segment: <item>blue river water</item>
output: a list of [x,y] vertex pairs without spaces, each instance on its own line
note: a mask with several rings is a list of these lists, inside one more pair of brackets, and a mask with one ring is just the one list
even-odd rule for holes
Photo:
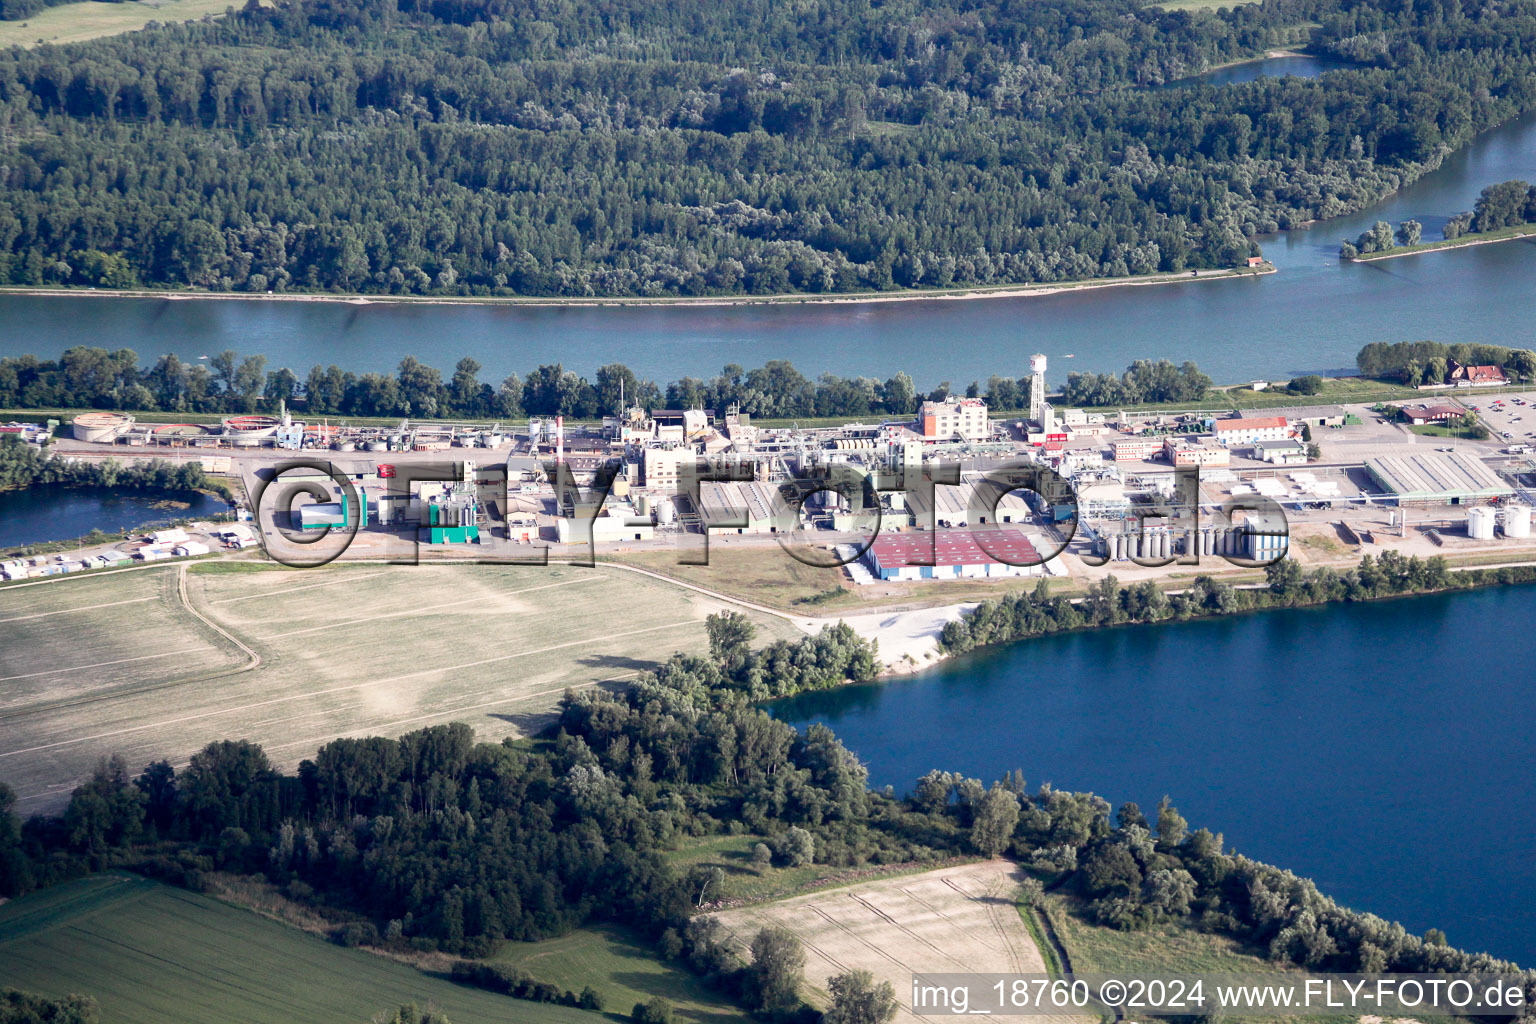
[[1099,793],[1115,806],[1132,799],[1147,809],[1168,793],[1193,826],[1222,832],[1230,848],[1315,879],[1322,891],[1349,906],[1400,921],[1413,932],[1442,927],[1454,944],[1536,965],[1536,839],[1529,817],[1536,795],[1536,712],[1525,633],[1536,620],[1536,586],[1514,586],[1467,593],[1273,612],[1206,621],[1092,631],[1032,640],[973,653],[911,678],[802,696],[771,705],[774,715],[797,725],[824,722],[869,766],[872,783],[906,791],[931,768],[959,771],[989,782],[1019,767],[1030,785]]
[[[221,499],[198,492],[167,492],[106,491],[89,488],[34,487],[26,490],[0,492],[0,550],[36,543],[82,537],[94,529],[112,532],[164,524],[179,519],[211,516],[228,511],[228,505]],[[188,503],[187,509],[155,507],[166,502]]]
[[[1279,273],[1262,277],[1009,298],[689,307],[534,307],[143,298],[0,296],[0,354],[51,357],[76,344],[132,348],[147,360],[169,351],[190,362],[229,348],[304,372],[319,362],[361,371],[390,371],[408,353],[448,372],[464,354],[481,361],[488,381],[554,361],[583,373],[617,360],[658,381],[713,374],[728,362],[754,367],[770,359],[789,359],[804,372],[886,377],[904,369],[922,386],[1025,374],[1031,352],[1046,353],[1056,380],[1073,370],[1117,371],[1136,358],[1193,359],[1220,382],[1353,368],[1354,355],[1365,342],[1431,338],[1447,342],[1529,339],[1530,296],[1536,291],[1535,242],[1516,241],[1372,263],[1339,263],[1337,245],[1381,220],[1419,219],[1431,239],[1488,184],[1510,179],[1536,180],[1536,115],[1494,128],[1445,161],[1440,169],[1365,212],[1258,239]],[[1283,58],[1215,72],[1249,76],[1292,69],[1298,58]]]

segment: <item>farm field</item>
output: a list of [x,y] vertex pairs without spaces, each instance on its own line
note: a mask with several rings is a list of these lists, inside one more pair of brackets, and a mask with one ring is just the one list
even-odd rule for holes
[[659,959],[653,947],[621,929],[608,926],[595,926],[578,930],[566,936],[530,943],[508,942],[489,960],[516,967],[536,979],[577,993],[589,985],[601,996],[606,1013],[626,1016],[634,1005],[661,995],[672,1003],[677,1024],[742,1024],[747,1019],[740,1009],[707,987],[686,969]]
[[108,873],[45,890],[0,906],[0,984],[56,998],[73,992],[96,998],[107,1024],[222,1024],[235,1020],[256,1024],[353,1024],[407,1002],[438,1007],[456,1024],[503,1022],[522,1024],[600,1024],[601,1016],[579,1010],[534,1003],[459,985],[386,958],[340,946],[227,904],[131,875]]
[[[926,972],[1045,973],[1044,960],[1016,909],[1015,896],[1022,874],[1012,862],[997,860],[878,880],[723,912],[717,918],[744,951],[757,931],[770,925],[788,928],[802,940],[806,956],[806,991],[818,1005],[826,1006],[826,980],[849,969],[863,969],[892,984],[899,1004],[896,1024],[910,1024],[917,1019],[910,1007],[912,974]],[[1078,1018],[1037,1018],[1064,1021]]]
[[97,2],[87,0],[44,9],[20,21],[0,22],[0,46],[18,45],[31,47],[39,43],[60,44],[74,42],[136,30],[153,21],[168,23],[196,20],[207,15],[222,15],[231,4],[228,0],[133,0],[129,2]]
[[[724,605],[706,596],[623,571],[567,567],[357,565],[313,570],[264,569],[259,563],[210,563],[186,572],[186,606],[177,598],[177,568],[68,579],[46,585],[0,588],[0,657],[0,777],[18,792],[21,814],[56,808],[99,758],[120,751],[134,770],[163,757],[178,765],[212,739],[242,738],[261,743],[278,766],[289,768],[337,735],[397,734],[448,721],[468,721],[483,740],[530,735],[545,727],[566,688],[623,683],[676,650],[705,650],[704,618]],[[758,620],[760,640],[799,635],[791,623],[765,615]]]

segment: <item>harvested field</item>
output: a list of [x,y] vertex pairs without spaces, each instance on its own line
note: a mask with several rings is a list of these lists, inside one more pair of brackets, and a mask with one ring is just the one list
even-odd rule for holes
[[[827,979],[850,969],[864,969],[893,985],[900,1007],[895,1021],[907,1024],[919,1018],[910,1009],[912,974],[925,972],[1008,973],[1045,973],[1044,960],[1017,912],[1015,897],[1022,875],[1012,862],[998,860],[885,879],[722,912],[717,916],[745,957],[751,939],[762,927],[783,926],[798,935],[805,947],[807,992],[817,1004],[825,1006]],[[1038,1020],[1075,1020],[1067,1017]]]
[[133,876],[105,874],[57,886],[0,906],[0,984],[53,997],[79,992],[99,1000],[103,1020],[120,1024],[224,1024],[233,1020],[258,1024],[353,1024],[407,1002],[435,1006],[457,1024],[497,1021],[520,1024],[602,1024],[604,1017],[582,1010],[528,1002],[456,984],[396,961],[333,943],[212,899]]
[[[482,739],[529,735],[546,726],[565,688],[623,683],[676,650],[705,650],[704,617],[725,606],[709,597],[623,571],[566,567],[356,565],[315,570],[235,569],[218,563],[187,571],[185,605],[178,592],[179,566],[0,590],[0,706],[0,777],[18,791],[22,813],[56,808],[99,757],[120,751],[134,770],[159,757],[183,764],[193,751],[217,738],[243,738],[261,743],[279,766],[291,768],[323,742],[341,735],[395,734],[447,721],[468,721]],[[789,622],[765,616],[758,620],[760,639],[799,635]]]
[[17,45],[28,47],[43,43],[58,45],[137,30],[152,22],[171,23],[222,15],[230,5],[227,0],[138,0],[134,2],[101,2],[88,0],[44,9],[34,13],[25,20],[0,22],[0,46]]

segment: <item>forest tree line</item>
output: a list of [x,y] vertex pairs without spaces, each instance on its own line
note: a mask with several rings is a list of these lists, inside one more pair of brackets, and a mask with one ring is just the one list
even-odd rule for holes
[[[991,0],[721,4],[705,0],[577,5],[499,0],[295,0],[276,6],[249,4],[231,16],[63,46],[0,52],[0,283],[429,295],[734,295],[1054,281],[1239,265],[1257,250],[1252,235],[1360,209],[1419,176],[1479,132],[1531,108],[1536,97],[1536,0],[1470,7],[1451,0],[1273,0],[1211,11],[1166,11],[1138,0],[1065,0],[1047,5]],[[1148,89],[1221,63],[1300,43],[1352,63],[1313,80],[1274,77],[1236,85]]]
[[1377,378],[1396,378],[1411,386],[1427,382],[1444,382],[1450,361],[1469,366],[1491,365],[1500,367],[1511,381],[1527,381],[1536,379],[1536,351],[1483,343],[1464,343],[1448,344],[1426,340],[1411,342],[1389,343],[1379,342],[1367,344],[1357,353],[1356,364],[1362,376]]
[[[110,459],[92,462],[63,458],[44,452],[14,436],[2,436],[0,440],[0,491],[23,489],[34,486],[99,487],[118,490],[185,491],[214,489],[201,464],[195,461],[170,462],[158,459],[125,463]],[[228,497],[227,488],[220,484],[218,489]]]
[[[903,371],[885,380],[824,374],[811,381],[785,360],[772,360],[750,371],[731,363],[710,379],[686,376],[662,387],[617,362],[600,367],[590,380],[557,364],[542,365],[523,377],[511,373],[498,384],[480,381],[481,363],[469,357],[459,360],[450,378],[409,355],[394,374],[346,372],[336,365],[313,367],[304,378],[287,368],[269,369],[263,355],[241,356],[228,349],[203,362],[187,364],[174,355],[164,355],[146,369],[132,350],[75,346],[53,361],[28,356],[0,357],[0,408],[87,409],[191,413],[275,413],[282,406],[322,416],[500,419],[556,415],[589,420],[620,413],[622,407],[725,410],[732,406],[756,418],[910,416],[923,400],[941,401],[952,394],[984,398],[994,411],[1021,409],[1028,406],[1029,378],[994,375],[956,390],[946,381],[923,393]],[[1122,377],[1070,374],[1064,395],[1071,404],[1112,404],[1134,394],[1139,402],[1203,397],[1212,382],[1192,363],[1138,360]]]

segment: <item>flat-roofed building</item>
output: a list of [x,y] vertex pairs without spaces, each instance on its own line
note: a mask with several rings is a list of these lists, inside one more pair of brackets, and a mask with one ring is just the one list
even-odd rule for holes
[[1280,465],[1302,464],[1307,462],[1307,446],[1300,441],[1288,439],[1286,440],[1261,442],[1255,445],[1255,453],[1259,459],[1265,462]]
[[1214,465],[1212,466],[1230,466],[1230,451],[1223,447],[1195,442],[1185,438],[1168,438],[1163,447],[1163,453],[1170,463],[1177,467]]
[[691,447],[659,448],[645,448],[642,463],[643,483],[646,488],[662,490],[672,494],[677,491],[680,478],[680,467],[697,459],[698,455]]
[[980,399],[950,397],[941,402],[923,401],[917,419],[917,430],[926,441],[944,441],[958,438],[967,442],[985,442],[990,435],[986,403]]
[[1140,437],[1117,440],[1111,443],[1112,458],[1116,461],[1138,461],[1150,459],[1162,451],[1165,439],[1160,436],[1155,437]]

